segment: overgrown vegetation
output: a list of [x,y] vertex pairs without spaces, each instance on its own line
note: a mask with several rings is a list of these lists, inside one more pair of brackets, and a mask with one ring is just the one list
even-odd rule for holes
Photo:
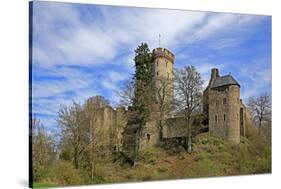
[[240,145],[233,145],[215,136],[212,136],[207,133],[201,134],[194,138],[193,145],[193,153],[188,153],[184,150],[173,153],[160,147],[148,149],[140,152],[137,165],[133,167],[123,161],[121,156],[115,155],[104,159],[103,164],[99,164],[97,174],[93,180],[89,180],[81,170],[74,168],[70,163],[64,162],[60,162],[49,169],[45,175],[40,181],[41,185],[48,184],[51,186],[58,185],[73,185],[78,184],[127,182],[170,179],[178,179],[189,178],[238,175],[248,174],[271,173],[271,146],[261,139],[260,135],[254,128],[249,139],[242,137]]

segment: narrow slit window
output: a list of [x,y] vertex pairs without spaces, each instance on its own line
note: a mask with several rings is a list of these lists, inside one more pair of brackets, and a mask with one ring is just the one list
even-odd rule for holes
[[226,98],[223,98],[223,104],[226,105]]

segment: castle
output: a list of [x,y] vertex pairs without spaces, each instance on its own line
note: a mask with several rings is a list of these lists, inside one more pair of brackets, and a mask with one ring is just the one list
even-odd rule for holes
[[[211,77],[208,85],[203,93],[203,114],[207,119],[205,123],[209,132],[230,142],[236,144],[240,142],[240,136],[245,136],[247,130],[246,126],[251,124],[250,114],[240,98],[240,84],[230,75],[220,76],[218,68],[213,68],[211,71]],[[131,151],[135,149],[136,145],[139,145],[139,149],[143,149],[155,146],[162,140],[164,141],[170,139],[187,137],[187,129],[183,117],[178,117],[167,112],[165,113],[164,118],[163,129],[159,130],[157,119],[159,116],[159,112],[154,110],[149,121],[146,124],[141,133],[138,133],[138,129],[137,125],[129,125],[127,119],[128,111],[123,108],[118,108],[114,109],[110,106],[100,109],[99,124],[104,132],[101,137],[109,150],[124,150]],[[174,95],[172,82],[173,78],[173,69],[175,58],[174,54],[165,48],[155,48],[152,52],[153,63],[152,68],[153,75],[152,75],[155,87],[159,88],[163,80],[168,81],[165,101],[172,101]],[[193,127],[200,127],[202,123],[193,124]],[[138,144],[136,144],[136,138],[138,134],[140,139]]]

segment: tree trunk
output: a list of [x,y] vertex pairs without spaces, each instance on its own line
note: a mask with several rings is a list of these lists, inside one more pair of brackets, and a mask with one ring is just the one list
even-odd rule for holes
[[135,167],[137,163],[138,154],[140,142],[141,131],[139,131],[141,130],[137,131],[136,136],[136,141],[135,150],[134,154],[133,167]]
[[190,137],[192,137],[191,133],[191,129],[190,118],[187,119],[188,131],[188,153],[191,153],[192,151],[192,138]]
[[160,132],[159,135],[160,143],[162,141],[163,137],[163,131],[162,122],[160,119],[159,128],[160,128],[159,131]]
[[78,151],[76,147],[74,150],[74,164],[76,169],[78,169],[78,156],[77,158],[78,154]]

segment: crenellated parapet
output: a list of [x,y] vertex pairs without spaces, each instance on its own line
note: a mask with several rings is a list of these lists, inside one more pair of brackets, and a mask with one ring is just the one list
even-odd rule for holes
[[152,53],[153,60],[154,59],[161,58],[165,58],[171,62],[172,63],[174,63],[175,59],[175,58],[174,54],[169,51],[169,50],[165,48],[159,48],[161,47],[154,49]]

